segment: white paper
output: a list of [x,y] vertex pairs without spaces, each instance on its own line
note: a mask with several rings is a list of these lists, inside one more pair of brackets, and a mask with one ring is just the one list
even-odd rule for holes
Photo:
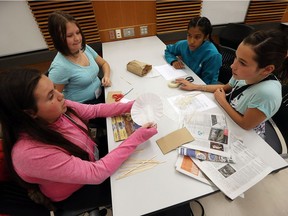
[[197,165],[218,188],[226,195],[232,200],[239,196],[254,185],[261,180],[270,173],[273,169],[266,164],[252,151],[245,146],[241,140],[237,140],[236,142],[232,143],[233,152],[236,158],[236,163],[220,163],[208,161],[202,161],[193,158],[193,160]]
[[165,65],[158,66],[154,66],[155,69],[167,80],[173,80],[177,78],[187,76],[187,73],[184,71],[180,69],[176,69],[170,65],[169,64],[165,64]]
[[152,78],[157,77],[162,75],[156,70],[152,68],[152,70],[143,77]]
[[178,113],[185,112],[191,112],[191,110],[196,111],[204,111],[213,108],[217,106],[214,102],[205,95],[204,94],[197,91],[193,91],[195,92],[191,92],[167,98],[168,101],[176,111]]
[[187,144],[183,145],[184,147],[192,149],[206,152],[229,158],[232,160],[234,159],[231,149],[231,145],[230,143],[234,141],[232,136],[231,141],[226,121],[226,118],[224,114],[215,114],[199,112],[200,113],[194,113],[190,115],[186,113],[183,118],[183,127],[186,127],[195,139],[194,141]]

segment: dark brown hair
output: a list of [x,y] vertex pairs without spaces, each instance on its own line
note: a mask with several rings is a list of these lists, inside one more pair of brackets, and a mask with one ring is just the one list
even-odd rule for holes
[[69,49],[67,44],[66,35],[66,24],[70,22],[75,23],[79,30],[82,37],[82,44],[81,49],[85,50],[86,46],[86,42],[85,37],[79,24],[74,17],[69,14],[62,11],[55,11],[49,15],[48,22],[48,28],[51,38],[52,38],[55,49],[56,49],[64,55],[66,56],[71,55],[73,55]]
[[218,45],[214,42],[212,38],[212,34],[213,28],[209,19],[205,17],[200,17],[200,16],[198,17],[194,17],[189,21],[187,29],[188,30],[193,27],[193,28],[198,27],[202,33],[203,33],[205,37],[208,36],[208,38],[215,46],[218,50]]
[[[21,133],[24,133],[36,140],[44,144],[59,147],[70,154],[85,160],[89,160],[88,153],[68,140],[59,132],[50,128],[48,122],[40,119],[31,117],[25,110],[32,110],[36,113],[38,109],[37,106],[37,102],[34,95],[35,88],[37,87],[39,81],[43,75],[38,70],[25,68],[21,69],[14,69],[10,71],[6,71],[0,72],[0,121],[2,126],[3,138],[3,144],[4,156],[11,178],[17,182],[23,187],[30,191],[39,191],[37,184],[33,184],[23,181],[17,174],[14,169],[11,154],[13,147],[19,138]],[[67,113],[76,113],[70,108],[68,108]]]
[[282,83],[287,83],[288,79],[288,62],[287,51],[288,47],[287,36],[282,32],[278,30],[273,29],[269,30],[256,31],[248,36],[243,40],[243,44],[250,46],[256,54],[254,59],[258,64],[258,68],[263,68],[269,65],[274,65],[275,69],[274,73]]

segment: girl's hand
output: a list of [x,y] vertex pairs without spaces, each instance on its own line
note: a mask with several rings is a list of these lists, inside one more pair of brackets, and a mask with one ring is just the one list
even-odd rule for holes
[[109,77],[105,77],[105,75],[102,79],[102,86],[107,87],[111,86],[111,81]]
[[157,128],[157,124],[152,122],[149,122],[143,125],[141,126],[144,128]]
[[179,88],[183,90],[191,91],[192,90],[196,90],[196,86],[198,85],[192,83],[187,80],[186,80],[183,78],[179,78],[175,80],[176,83],[180,83],[180,84]]
[[214,92],[214,96],[218,103],[223,107],[224,104],[228,103],[226,99],[226,94],[223,88],[219,88]]
[[176,69],[181,69],[185,68],[185,66],[182,61],[174,61],[172,64],[172,66]]

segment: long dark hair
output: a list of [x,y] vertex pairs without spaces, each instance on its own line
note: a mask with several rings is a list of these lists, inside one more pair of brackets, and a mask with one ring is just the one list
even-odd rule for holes
[[273,72],[283,84],[287,84],[288,80],[288,60],[287,53],[288,45],[287,36],[282,32],[278,30],[273,29],[271,30],[267,30],[257,31],[253,33],[248,36],[243,40],[243,44],[251,46],[256,54],[254,59],[258,64],[258,68],[263,68],[269,65],[275,65],[275,71]]
[[[38,107],[34,95],[34,91],[42,75],[38,70],[25,68],[27,69],[14,69],[10,71],[6,71],[0,72],[0,121],[2,126],[3,138],[3,144],[4,156],[11,178],[13,179],[26,189],[38,189],[38,185],[29,183],[22,180],[17,174],[14,169],[11,155],[13,147],[19,138],[21,133],[24,133],[43,144],[57,146],[63,149],[63,151],[67,152],[84,160],[89,160],[88,153],[62,136],[62,134],[50,128],[47,122],[30,116],[26,111],[29,110],[33,110],[36,114]],[[75,113],[69,108],[66,113]]]
[[48,22],[48,29],[51,37],[53,41],[54,47],[65,56],[72,55],[73,55],[69,49],[67,44],[66,35],[66,24],[70,22],[75,23],[79,30],[82,37],[82,50],[85,50],[86,46],[86,42],[85,37],[79,24],[74,17],[69,14],[62,11],[55,11],[49,15]]
[[193,28],[198,27],[202,33],[203,33],[205,37],[208,36],[208,38],[215,46],[219,51],[218,46],[215,42],[214,42],[212,38],[212,34],[213,28],[210,21],[207,17],[202,17],[198,16],[200,17],[194,17],[189,21],[187,29],[188,31],[192,26]]

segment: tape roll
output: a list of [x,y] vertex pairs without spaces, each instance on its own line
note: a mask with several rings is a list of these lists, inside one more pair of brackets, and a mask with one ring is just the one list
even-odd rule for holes
[[169,83],[168,81],[168,86],[171,88],[175,88],[179,87],[180,83],[176,83],[175,81],[170,81]]

